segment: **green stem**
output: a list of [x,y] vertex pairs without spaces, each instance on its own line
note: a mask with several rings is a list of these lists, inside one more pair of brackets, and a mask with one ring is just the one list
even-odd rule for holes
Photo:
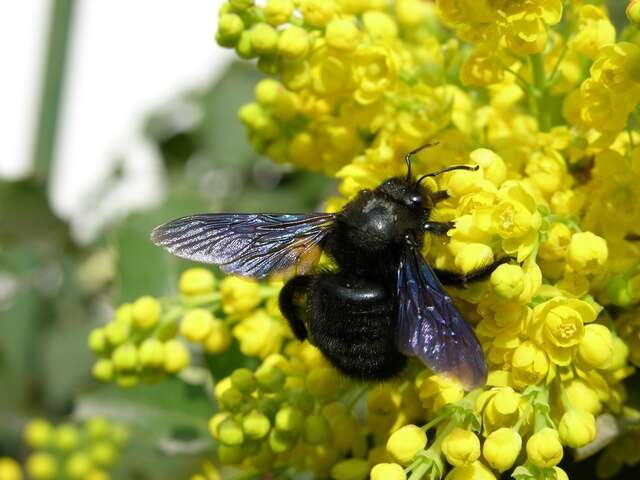
[[33,159],[34,177],[42,183],[46,182],[54,151],[62,92],[63,91],[65,67],[75,2],[74,0],[54,0],[51,10],[49,31],[45,56],[44,74],[42,80],[38,118],[33,147]]
[[534,85],[533,100],[535,105],[535,109],[538,117],[539,129],[544,132],[549,131],[551,127],[551,120],[550,111],[548,107],[548,103],[549,99],[548,90],[544,69],[544,63],[542,54],[538,53],[532,55],[529,57],[533,75]]

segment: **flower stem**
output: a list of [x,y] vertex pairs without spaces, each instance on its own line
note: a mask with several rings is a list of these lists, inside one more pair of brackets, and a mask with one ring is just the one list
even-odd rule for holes
[[539,126],[540,130],[545,132],[550,130],[551,126],[551,118],[550,111],[548,107],[549,96],[548,93],[548,86],[546,80],[544,69],[544,63],[542,55],[543,54],[537,53],[529,56],[533,75],[534,84],[533,99],[535,110],[537,114]]

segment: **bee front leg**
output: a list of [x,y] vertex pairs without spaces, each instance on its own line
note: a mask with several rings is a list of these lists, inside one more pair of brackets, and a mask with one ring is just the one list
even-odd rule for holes
[[424,230],[428,232],[432,233],[436,235],[446,235],[448,231],[454,228],[455,226],[454,222],[426,222],[424,225]]
[[490,264],[475,271],[465,274],[456,273],[444,270],[434,269],[434,272],[442,284],[457,287],[464,288],[470,283],[483,280],[489,277],[494,270],[499,266],[510,261],[512,257],[505,257],[500,259],[499,259]]
[[434,205],[440,202],[449,198],[449,195],[446,190],[440,190],[436,191],[431,194],[431,198],[433,202]]

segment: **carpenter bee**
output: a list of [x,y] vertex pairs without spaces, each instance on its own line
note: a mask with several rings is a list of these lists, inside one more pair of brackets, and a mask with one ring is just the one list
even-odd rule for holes
[[[361,191],[337,213],[263,214],[216,213],[186,216],[159,226],[151,234],[152,241],[180,257],[219,266],[226,273],[258,278],[276,274],[293,275],[282,288],[279,299],[280,308],[297,339],[314,343],[334,367],[349,377],[366,380],[384,380],[399,374],[405,367],[409,357],[416,356],[433,371],[457,379],[469,390],[486,382],[487,370],[482,349],[472,329],[465,321],[441,284],[464,286],[467,282],[487,277],[504,259],[465,276],[432,268],[419,253],[425,234],[444,235],[455,226],[452,222],[430,221],[430,215],[435,205],[449,196],[444,190],[432,191],[421,183],[424,179],[454,170],[477,170],[477,166],[455,165],[415,178],[411,174],[412,155],[433,144],[427,144],[405,155],[407,176],[389,178],[374,189]],[[335,261],[336,268],[321,270],[313,269],[323,250]]]

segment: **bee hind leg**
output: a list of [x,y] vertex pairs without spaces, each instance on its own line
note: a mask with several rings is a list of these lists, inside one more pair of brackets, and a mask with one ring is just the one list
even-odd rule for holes
[[292,278],[284,285],[279,294],[279,305],[281,312],[288,322],[293,333],[298,340],[303,341],[307,338],[308,334],[304,319],[304,313],[306,309],[306,298],[310,287],[313,281],[313,276],[307,275],[300,275]]
[[434,269],[434,272],[442,284],[450,286],[465,288],[470,283],[483,280],[489,277],[494,270],[501,265],[508,262],[513,258],[509,257],[505,257],[494,261],[494,262],[479,269],[466,274],[457,273],[444,270]]

